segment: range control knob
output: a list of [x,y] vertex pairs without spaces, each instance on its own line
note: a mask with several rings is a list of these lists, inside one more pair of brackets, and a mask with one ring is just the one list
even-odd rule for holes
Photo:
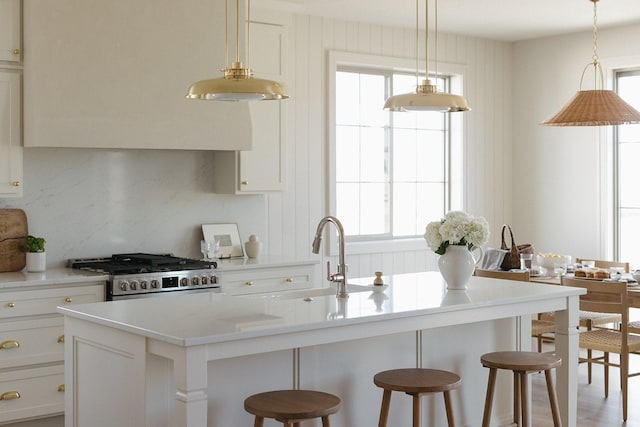
[[130,283],[130,289],[133,290],[137,290],[138,285],[138,281],[134,280],[133,279]]
[[200,278],[198,277],[193,277],[191,280],[192,285],[196,286],[200,284]]
[[129,284],[127,281],[121,281],[119,286],[122,291],[126,291]]
[[148,285],[148,284],[147,280],[141,280],[140,283],[140,288],[143,289],[147,289]]
[[150,281],[151,288],[156,289],[158,288],[159,283],[157,279],[154,279]]
[[190,283],[188,278],[186,277],[182,277],[180,281],[180,286],[188,286],[189,284]]
[[201,279],[201,284],[203,285],[207,285],[208,283],[208,277],[206,276],[202,276]]
[[216,284],[217,282],[217,277],[214,275],[213,274],[210,278],[210,283],[212,284]]

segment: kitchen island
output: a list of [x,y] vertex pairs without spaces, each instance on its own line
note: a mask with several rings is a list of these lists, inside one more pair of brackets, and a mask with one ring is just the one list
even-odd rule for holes
[[[58,308],[65,317],[65,427],[135,426],[210,427],[251,425],[252,418],[242,410],[243,399],[252,393],[279,388],[313,388],[337,394],[343,399],[343,409],[332,418],[332,426],[341,427],[376,425],[381,393],[371,382],[374,372],[411,365],[454,370],[463,378],[463,386],[452,399],[459,425],[480,425],[487,373],[480,365],[480,354],[492,350],[530,349],[530,314],[547,311],[556,311],[556,348],[565,363],[557,370],[557,385],[563,426],[576,426],[578,298],[582,289],[473,277],[467,291],[447,291],[438,272],[393,275],[385,281],[390,285],[383,293],[360,289],[343,300],[317,289],[296,291],[270,296],[241,297],[210,293],[80,305]],[[511,408],[508,379],[499,386],[493,418],[500,423],[508,422]],[[392,401],[391,425],[408,424],[411,414],[409,398]],[[441,400],[424,399],[433,425],[442,425]]]

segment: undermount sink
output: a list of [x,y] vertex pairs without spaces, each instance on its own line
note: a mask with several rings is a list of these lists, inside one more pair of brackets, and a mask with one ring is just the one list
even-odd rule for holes
[[[296,290],[280,292],[274,295],[275,298],[282,299],[303,299],[333,295],[337,293],[335,287],[324,287],[322,288],[317,288]],[[352,284],[347,284],[347,293],[369,292],[373,291],[372,287]]]

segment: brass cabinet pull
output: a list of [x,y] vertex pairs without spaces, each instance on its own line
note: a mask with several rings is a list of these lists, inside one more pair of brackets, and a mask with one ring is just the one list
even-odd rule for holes
[[253,281],[247,281],[246,280],[245,285],[250,286],[254,285],[253,284]]
[[15,307],[15,303],[13,302],[9,302],[8,304],[7,302],[7,307],[9,308],[13,308]]
[[66,385],[62,384],[58,386],[57,391],[60,392],[64,392],[65,390],[65,386]]
[[20,345],[19,341],[15,340],[8,340],[1,343],[0,344],[0,350],[10,349],[12,348],[16,348],[20,347]]
[[13,53],[14,55],[18,55],[20,54],[20,50],[19,48],[15,48],[14,50],[13,48]]
[[8,391],[10,392],[6,392],[1,395],[0,396],[0,401],[7,400],[17,399],[21,397],[19,392],[15,391]]
[[65,338],[64,334],[62,335],[60,335],[57,339],[57,343],[63,343],[65,342]]
[[295,280],[291,277],[287,277],[289,278],[286,278],[286,282],[289,283],[293,283],[294,281]]
[[248,181],[244,180],[242,182],[241,180],[241,185],[248,185],[249,183]]
[[72,302],[72,298],[70,297],[66,297],[65,300],[66,303],[70,303]]
[[13,181],[12,180],[11,185],[15,187],[19,187],[21,184],[21,182],[19,181]]

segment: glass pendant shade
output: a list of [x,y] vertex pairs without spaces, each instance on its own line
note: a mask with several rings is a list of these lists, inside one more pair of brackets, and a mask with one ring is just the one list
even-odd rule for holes
[[586,70],[593,66],[597,86],[599,76],[600,88],[604,87],[604,77],[601,65],[598,60],[597,49],[597,20],[596,5],[599,0],[590,0],[593,4],[593,61],[585,66],[580,83],[580,89],[558,113],[539,124],[549,126],[600,126],[630,124],[640,123],[640,113],[622,99],[613,91],[604,89],[582,90],[582,83]]
[[[228,101],[234,102],[260,100],[280,100],[289,98],[283,86],[275,81],[253,77],[253,71],[249,68],[245,68],[239,58],[239,36],[238,32],[240,11],[239,6],[239,0],[236,0],[236,58],[231,67],[223,68],[224,76],[195,82],[189,87],[186,98],[199,100]],[[228,0],[225,0],[225,34],[227,31],[227,4]],[[225,53],[228,52],[228,44],[225,37]],[[249,25],[250,18],[247,18],[247,33]],[[248,1],[248,9],[250,15],[250,0]]]

